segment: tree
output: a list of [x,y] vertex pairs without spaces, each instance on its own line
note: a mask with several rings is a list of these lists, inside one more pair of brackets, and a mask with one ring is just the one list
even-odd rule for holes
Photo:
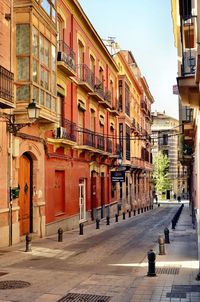
[[171,182],[169,178],[169,166],[170,162],[167,156],[165,155],[160,151],[159,151],[154,158],[153,163],[153,167],[154,167],[153,171],[153,175],[154,183],[156,190],[157,193],[161,194],[167,190],[171,190]]

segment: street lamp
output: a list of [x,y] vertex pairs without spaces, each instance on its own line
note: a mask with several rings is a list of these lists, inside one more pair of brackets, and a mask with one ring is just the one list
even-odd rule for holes
[[30,125],[36,121],[39,117],[40,113],[40,107],[36,104],[36,100],[34,98],[30,104],[26,107],[29,120],[29,122],[25,123],[16,123],[15,120],[15,116],[14,114],[8,115],[4,115],[4,116],[7,120],[7,128],[9,132],[15,135],[20,129],[26,126]]

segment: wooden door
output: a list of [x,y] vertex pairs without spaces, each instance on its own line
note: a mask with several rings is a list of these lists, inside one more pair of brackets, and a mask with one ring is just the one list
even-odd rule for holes
[[55,197],[54,195],[55,205],[54,204],[55,211],[55,215],[57,215],[64,212],[65,198],[65,172],[63,171],[55,171],[55,182],[54,191]]
[[31,212],[30,201],[31,195],[30,197],[31,192],[30,187],[30,182],[31,168],[30,159],[24,155],[22,155],[19,160],[19,178],[18,176],[20,190],[19,195],[19,208],[20,206],[19,213],[20,234],[20,236],[26,235],[25,234],[30,232],[30,214]]

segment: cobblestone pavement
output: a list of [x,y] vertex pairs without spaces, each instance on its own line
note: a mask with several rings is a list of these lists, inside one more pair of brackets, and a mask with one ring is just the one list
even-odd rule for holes
[[[197,252],[195,231],[192,227],[188,205],[185,205],[176,229],[172,231],[169,226],[170,234],[170,244],[166,244],[166,255],[158,255],[158,236],[163,234],[163,229],[169,225],[174,214],[180,205],[165,205],[155,208],[155,209],[124,220],[120,217],[119,222],[115,223],[112,218],[110,226],[107,226],[105,221],[101,221],[99,231],[93,223],[84,227],[84,235],[79,235],[79,230],[65,232],[63,242],[57,242],[57,236],[53,236],[43,239],[32,241],[32,252],[24,252],[25,248],[23,243],[4,249],[0,249],[0,301],[39,302],[73,301],[122,302],[135,301],[148,302],[182,301],[189,302],[200,301],[200,282],[194,280],[198,272],[197,265]],[[153,248],[157,254],[156,261],[157,277],[147,277],[147,262],[146,255],[149,248]],[[30,287],[6,289],[1,288],[10,284],[2,281],[25,281],[30,283]]]

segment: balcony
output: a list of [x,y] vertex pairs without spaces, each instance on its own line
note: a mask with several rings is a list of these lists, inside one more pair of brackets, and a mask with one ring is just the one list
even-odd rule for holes
[[79,64],[77,67],[78,82],[79,86],[81,86],[85,91],[89,92],[93,92],[94,90],[94,74],[86,64]]
[[63,127],[59,127],[54,130],[52,134],[52,138],[50,139],[48,139],[48,141],[55,144],[72,146],[76,145],[77,133],[77,128],[76,124],[66,119],[64,119],[63,123]]
[[76,74],[75,56],[75,52],[63,41],[61,40],[59,41],[58,42],[58,47],[57,64],[58,68],[60,68],[63,72],[69,76],[75,76]]
[[189,76],[185,77],[179,77],[177,78],[179,93],[181,99],[182,105],[193,107],[191,108],[199,107],[200,103],[200,99],[199,88],[198,84],[195,81],[195,77],[193,76]]
[[142,111],[146,114],[147,112],[147,106],[146,102],[147,101],[141,100],[140,104],[141,110]]
[[6,69],[4,67],[0,66],[0,107],[4,109],[14,108],[14,99],[13,95],[14,87],[14,83],[13,81],[14,77],[13,73],[12,73]]
[[102,81],[100,81],[97,77],[95,78],[94,91],[91,93],[89,94],[94,97],[97,101],[103,101],[104,99],[104,89]]
[[112,154],[113,150],[112,144],[113,146],[113,141],[111,139],[107,139],[107,151],[106,149],[107,152]]
[[113,115],[118,116],[119,116],[119,101],[116,97],[115,102],[115,104],[111,107],[110,111]]
[[135,169],[144,169],[145,165],[144,162],[145,161],[140,158],[136,157],[131,157],[131,166]]
[[185,141],[184,136],[183,138],[183,142],[180,143],[179,158],[180,162],[184,165],[190,165],[193,160],[193,156],[194,148],[193,142],[190,142],[190,143]]

